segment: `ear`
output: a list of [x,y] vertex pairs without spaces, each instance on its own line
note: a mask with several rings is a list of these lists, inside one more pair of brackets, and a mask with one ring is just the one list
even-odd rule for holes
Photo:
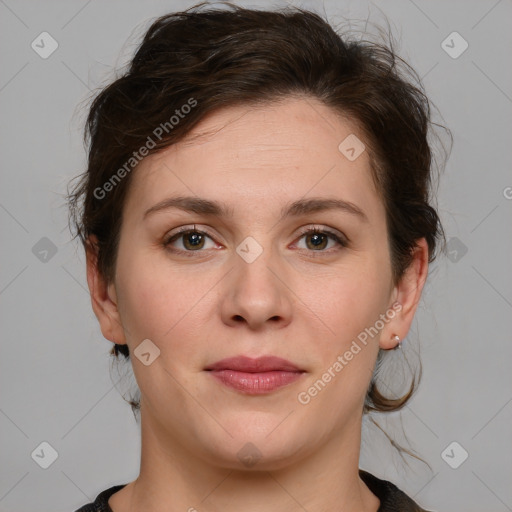
[[401,340],[405,338],[408,333],[414,317],[428,273],[428,245],[425,238],[417,240],[413,255],[413,259],[399,283],[394,287],[393,294],[394,298],[389,308],[394,310],[396,314],[385,326],[381,333],[379,344],[380,348],[386,350],[394,348],[398,343],[393,339],[395,335],[399,336]]
[[121,344],[127,344],[122,326],[117,304],[117,298],[114,283],[108,284],[100,273],[97,266],[98,242],[96,235],[91,235],[88,240],[86,248],[87,276],[87,280],[91,298],[92,308],[98,320],[103,336],[114,343]]

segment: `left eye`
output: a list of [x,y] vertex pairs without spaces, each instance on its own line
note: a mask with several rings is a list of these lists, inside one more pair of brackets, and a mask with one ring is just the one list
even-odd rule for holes
[[321,252],[325,249],[328,244],[329,240],[334,242],[334,246],[335,245],[345,246],[346,244],[335,234],[328,231],[324,231],[317,229],[313,229],[303,233],[299,239],[306,239],[306,249],[308,249],[317,252]]

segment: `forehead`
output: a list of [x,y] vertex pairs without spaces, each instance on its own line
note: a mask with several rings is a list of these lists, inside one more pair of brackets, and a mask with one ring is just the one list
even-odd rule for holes
[[[144,159],[135,169],[128,200],[135,209],[146,208],[174,193],[201,196],[238,206],[267,209],[270,202],[281,205],[283,201],[292,201],[308,195],[323,195],[336,196],[374,210],[376,215],[382,213],[379,197],[371,177],[368,151],[364,149],[356,159],[347,158],[345,141],[365,143],[356,124],[312,98],[290,98],[283,101],[255,106],[241,106],[225,108],[207,116],[182,141]],[[354,148],[360,152],[362,146]]]

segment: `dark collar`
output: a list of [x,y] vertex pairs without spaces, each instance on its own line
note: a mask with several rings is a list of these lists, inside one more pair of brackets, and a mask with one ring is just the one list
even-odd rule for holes
[[359,472],[360,477],[371,491],[374,494],[380,499],[380,506],[377,512],[428,512],[416,503],[408,496],[391,482],[377,478],[372,474],[360,469]]

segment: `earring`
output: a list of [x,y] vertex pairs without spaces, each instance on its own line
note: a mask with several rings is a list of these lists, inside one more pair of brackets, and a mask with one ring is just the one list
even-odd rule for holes
[[393,338],[397,343],[397,344],[394,348],[394,350],[401,349],[402,347],[402,341],[401,341],[399,336],[397,335],[396,334]]

